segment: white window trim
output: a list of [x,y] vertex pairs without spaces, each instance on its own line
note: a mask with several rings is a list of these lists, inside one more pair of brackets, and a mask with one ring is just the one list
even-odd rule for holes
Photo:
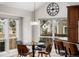
[[63,26],[63,34],[67,34],[65,32],[65,27],[66,27],[68,26]]
[[[3,29],[5,36],[4,35],[5,43],[5,51],[1,52],[0,51],[0,56],[12,56],[16,54],[17,54],[17,49],[16,48],[14,49],[9,49],[9,25],[8,20],[10,19],[4,19],[5,21],[4,29]],[[20,22],[16,20],[16,24],[18,22]],[[19,37],[17,33],[16,36],[17,37]],[[17,27],[20,25],[18,23]],[[20,29],[18,28],[18,30],[16,32]],[[5,30],[5,28],[6,28],[6,29]],[[17,29],[17,28],[16,28],[16,29]]]

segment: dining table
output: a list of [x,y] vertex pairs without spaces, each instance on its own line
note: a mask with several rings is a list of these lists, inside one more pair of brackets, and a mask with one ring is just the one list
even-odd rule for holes
[[41,49],[44,48],[45,44],[40,42],[41,43],[37,42],[39,43],[29,43],[25,45],[30,46],[32,47],[30,49],[33,54],[32,57],[35,57],[35,51],[37,50],[41,50],[38,48],[39,49],[35,48],[40,46]]

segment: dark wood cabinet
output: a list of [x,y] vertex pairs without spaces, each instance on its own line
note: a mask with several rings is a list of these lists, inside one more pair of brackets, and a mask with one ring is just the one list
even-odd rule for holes
[[67,7],[68,9],[68,40],[69,42],[73,42],[78,43],[78,25],[79,13],[79,6],[69,6]]

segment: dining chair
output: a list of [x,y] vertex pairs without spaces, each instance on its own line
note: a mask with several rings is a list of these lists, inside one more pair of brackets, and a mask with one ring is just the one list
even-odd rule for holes
[[41,55],[42,58],[44,54],[47,58],[47,56],[48,54],[50,58],[50,54],[52,49],[52,44],[48,44],[45,50],[39,51],[38,52],[38,57]]
[[68,42],[64,42],[65,53],[65,57],[69,56],[70,57],[79,57],[79,52],[77,47],[75,43]]
[[27,55],[31,56],[32,54],[32,52],[29,52],[29,50],[26,45],[19,44],[18,46],[17,44],[18,56],[22,57],[20,56],[27,56]]
[[56,53],[62,55],[66,54],[65,53],[63,43],[63,41],[59,39],[55,39],[57,40],[54,40],[54,44]]

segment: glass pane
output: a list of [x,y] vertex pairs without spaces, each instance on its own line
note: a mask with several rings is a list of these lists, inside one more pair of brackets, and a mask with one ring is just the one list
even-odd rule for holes
[[4,32],[3,30],[4,26],[3,28],[4,24],[3,20],[0,20],[0,52],[5,51],[5,45],[4,36]]
[[67,21],[65,18],[60,18],[62,19],[59,18],[57,22],[56,28],[55,29],[56,31],[55,36],[60,37],[67,37],[68,33],[68,31],[67,24],[68,26]]
[[13,19],[9,19],[9,48],[11,49],[15,49],[16,47],[16,21]]
[[52,36],[52,21],[50,20],[40,20],[40,35],[43,36]]

